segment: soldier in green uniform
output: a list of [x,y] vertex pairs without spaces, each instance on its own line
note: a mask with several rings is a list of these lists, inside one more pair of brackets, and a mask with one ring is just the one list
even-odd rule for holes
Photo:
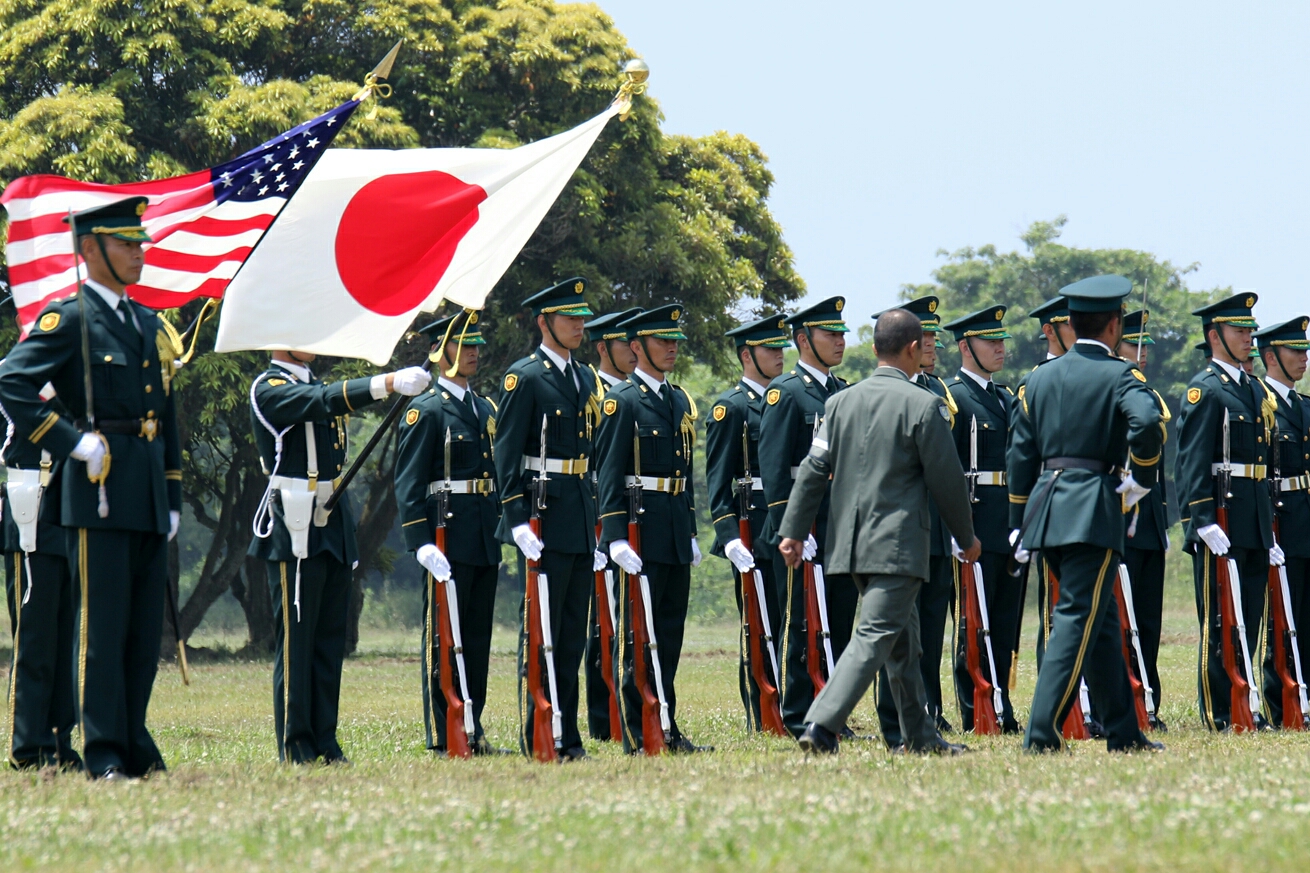
[[[1164,430],[1158,404],[1140,372],[1113,354],[1122,333],[1122,301],[1133,286],[1121,276],[1097,276],[1063,287],[1077,341],[1069,353],[1029,375],[1008,454],[1010,523],[1015,529],[1016,560],[1027,560],[1029,550],[1041,549],[1060,584],[1060,598],[1055,607],[1051,633],[1034,695],[1024,746],[1030,753],[1063,749],[1060,727],[1076,699],[1080,676],[1084,677],[1106,730],[1108,750],[1163,749],[1146,738],[1137,725],[1123,659],[1113,585],[1124,548],[1123,507],[1130,507],[1149,492],[1160,462]],[[1120,481],[1117,471],[1130,456],[1135,470]]]
[[[1269,435],[1276,425],[1274,400],[1269,388],[1244,373],[1241,363],[1248,359],[1252,333],[1257,326],[1251,311],[1257,296],[1246,292],[1196,310],[1212,354],[1211,363],[1190,380],[1182,402],[1177,430],[1179,440],[1175,477],[1188,551],[1192,552],[1197,610],[1201,629],[1198,672],[1198,703],[1203,723],[1212,730],[1226,730],[1231,724],[1229,679],[1222,663],[1219,608],[1215,575],[1216,556],[1230,556],[1237,562],[1248,643],[1254,660],[1260,649],[1262,621],[1265,614],[1269,562],[1282,560],[1282,553],[1274,542],[1272,532],[1273,507],[1266,481],[1269,458]],[[1218,522],[1217,474],[1223,464],[1225,421],[1229,434],[1227,459],[1232,469],[1226,531]]]
[[[114,779],[138,777],[166,767],[145,723],[159,655],[167,569],[167,540],[176,534],[181,508],[181,454],[172,394],[173,346],[161,356],[161,322],[154,312],[126,298],[125,288],[139,279],[144,260],[141,243],[150,240],[141,223],[147,198],[133,197],[73,215],[80,254],[89,276],[76,295],[47,305],[30,336],[14,348],[0,368],[0,402],[14,426],[14,441],[23,441],[64,462],[46,492],[42,519],[68,529],[68,562],[74,585],[78,628],[73,655],[76,700],[86,768],[91,777]],[[55,410],[40,394],[49,381],[67,414]],[[88,399],[84,385],[89,373],[92,391]],[[91,351],[90,361],[82,357],[84,342]]]
[[[950,534],[943,525],[936,503],[929,496],[928,503],[931,528],[929,573],[919,592],[917,603],[922,651],[919,664],[928,699],[929,710],[939,731],[949,732],[954,729],[944,717],[940,677],[940,669],[946,620],[953,601],[954,589],[950,564]],[[938,311],[939,297],[926,295],[874,315],[875,320],[896,309],[908,310],[919,318],[923,329],[920,369],[910,380],[946,401],[948,394],[944,381],[934,375],[938,349],[945,347],[939,338],[941,323]],[[875,691],[879,720],[884,740],[892,749],[902,745],[898,713],[889,685],[889,677],[885,665],[879,672]],[[948,406],[948,415],[956,413],[952,399]]]
[[[683,308],[675,303],[643,312],[620,323],[627,331],[637,362],[635,372],[606,395],[596,444],[599,460],[597,488],[601,519],[601,544],[625,574],[644,574],[650,582],[650,609],[659,658],[670,723],[669,751],[687,753],[709,750],[692,744],[678,726],[675,686],[689,597],[690,571],[703,559],[697,542],[693,483],[696,407],[687,392],[667,379],[675,364],[679,340],[685,339],[678,322]],[[630,613],[626,597],[621,598],[623,632],[616,631],[618,680],[625,752],[634,753],[643,747],[641,704],[633,668]],[[642,497],[640,554],[628,540],[629,487],[640,484]]]
[[[627,341],[627,331],[617,327],[617,323],[643,311],[639,306],[630,309],[598,316],[584,324],[587,340],[593,344],[599,362],[592,369],[595,383],[594,398],[598,405],[609,389],[623,381],[636,367],[636,358]],[[588,732],[592,739],[605,742],[611,739],[610,714],[610,692],[602,670],[600,623],[600,609],[609,609],[609,602],[602,603],[593,595],[590,608],[589,627],[584,663],[586,682]],[[601,572],[611,565],[607,555],[597,547],[594,557],[594,572]],[[594,482],[596,474],[594,467],[591,474]]]
[[[549,582],[549,609],[562,729],[561,759],[576,760],[586,757],[577,723],[580,667],[586,645],[589,609],[593,597],[596,507],[595,488],[589,465],[597,411],[592,374],[571,355],[583,343],[585,318],[594,314],[585,300],[586,281],[577,276],[535,294],[522,303],[532,311],[543,341],[536,351],[512,364],[503,378],[495,440],[495,458],[502,505],[499,540],[516,545],[526,560],[538,561]],[[521,752],[530,757],[534,715],[527,686],[523,654],[527,641],[526,611],[521,610],[518,682]],[[540,473],[547,477],[547,504],[541,515],[541,538],[530,529],[532,483]],[[546,469],[539,471],[544,420]],[[527,579],[522,564],[520,578]]]
[[[1003,369],[1005,357],[1004,340],[1011,338],[1003,324],[1006,306],[993,305],[948,323],[943,328],[953,331],[961,357],[961,370],[947,385],[958,411],[952,419],[952,434],[962,466],[970,480],[975,531],[983,546],[981,564],[997,676],[1001,685],[1003,698],[1002,731],[1016,734],[1020,728],[1014,716],[1008,688],[1012,659],[1011,643],[1016,635],[1022,606],[1020,602],[1021,582],[1006,571],[1010,555],[1005,460],[1010,410],[1014,397],[1009,388],[994,381],[993,375]],[[955,645],[955,683],[964,731],[973,730],[973,685],[967,669],[963,621],[957,621],[958,636]],[[957,604],[961,604],[959,565],[953,562]]]
[[[1122,561],[1128,570],[1142,654],[1154,701],[1153,729],[1167,732],[1167,725],[1159,716],[1162,691],[1157,662],[1161,635],[1166,555],[1169,548],[1165,471],[1161,464],[1152,489],[1125,517],[1126,546]],[[1116,353],[1145,374],[1153,339],[1147,329],[1149,311],[1137,310],[1124,316],[1124,333]],[[1164,399],[1152,388],[1165,424],[1173,417]],[[1135,469],[1130,462],[1127,469]]]
[[75,626],[75,600],[66,552],[66,531],[41,517],[41,504],[62,463],[27,439],[15,439],[8,414],[0,407],[6,418],[8,438],[0,454],[9,476],[3,491],[3,529],[6,590],[14,646],[9,679],[9,737],[6,746],[9,763],[16,769],[37,769],[48,765],[81,770],[81,758],[71,746],[71,731],[75,724],[73,649]]
[[[790,344],[785,316],[771,315],[742,325],[725,333],[733,339],[744,372],[736,385],[719,395],[706,422],[705,465],[715,537],[712,554],[729,560],[739,575],[758,567],[764,582],[764,604],[770,630],[779,629],[781,621],[774,574],[774,549],[763,542],[762,534],[767,510],[759,464],[760,423],[768,384],[783,372],[785,350]],[[749,730],[761,730],[759,688],[751,672],[745,637],[739,639],[739,685]],[[748,475],[752,480],[749,520],[752,540],[750,549],[741,542],[739,526],[741,506],[736,484]],[[748,625],[739,581],[734,585],[742,629]]]
[[347,494],[326,514],[321,506],[333,492],[348,454],[346,415],[396,393],[413,397],[427,389],[431,379],[425,369],[417,367],[335,383],[321,383],[309,368],[316,355],[300,351],[273,351],[271,366],[254,379],[250,391],[253,435],[269,484],[256,512],[248,555],[265,561],[278,634],[274,655],[273,694],[276,741],[280,761],[302,764],[321,760],[328,764],[349,764],[336,736],[341,674],[345,650],[352,569],[358,560],[353,513]]
[[[787,321],[800,356],[796,365],[768,385],[760,426],[759,465],[769,512],[760,540],[772,550],[779,544],[778,528],[785,513],[794,480],[807,453],[829,397],[846,387],[847,383],[830,372],[842,362],[848,329],[842,314],[846,298],[834,296],[793,314]],[[817,694],[806,667],[807,633],[802,571],[789,569],[781,555],[774,555],[774,573],[783,620],[780,647],[782,714],[785,727],[797,738],[805,728],[805,715]],[[848,573],[825,576],[825,596],[834,665],[852,636],[858,593]],[[825,495],[815,516],[813,536],[806,541],[806,559],[822,566],[825,557],[823,547],[827,531],[829,501]],[[855,736],[847,726],[842,733],[848,738]]]
[[[1310,318],[1300,316],[1255,333],[1266,372],[1264,382],[1276,404],[1277,429],[1273,448],[1271,489],[1279,530],[1278,541],[1284,553],[1292,617],[1298,630],[1299,651],[1303,670],[1310,666],[1310,560],[1310,402],[1294,388],[1307,370],[1307,351],[1310,347],[1306,334]],[[1283,716],[1281,687],[1273,657],[1273,645],[1266,645],[1265,701],[1270,711],[1270,723],[1281,726]]]
[[[495,595],[501,548],[494,535],[501,515],[491,448],[496,412],[493,402],[476,394],[468,382],[478,371],[480,347],[485,345],[478,313],[464,310],[423,327],[431,343],[430,359],[437,369],[436,383],[409,403],[399,429],[394,479],[397,505],[405,542],[425,571],[422,689],[427,749],[446,752],[446,701],[440,689],[440,671],[449,661],[440,656],[439,621],[434,609],[436,585],[454,578],[465,674],[475,729],[469,741],[475,755],[494,752],[483,731],[482,714],[485,706]],[[444,553],[435,541],[440,491],[448,491]],[[450,677],[455,688],[461,688],[458,675]]]

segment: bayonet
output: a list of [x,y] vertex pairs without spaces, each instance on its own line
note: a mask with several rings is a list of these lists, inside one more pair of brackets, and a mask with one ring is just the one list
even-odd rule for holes
[[969,499],[971,504],[976,504],[980,502],[976,497],[976,491],[978,475],[978,447],[977,430],[978,426],[976,415],[971,417],[970,436],[970,471],[966,474],[969,481]]
[[547,429],[548,421],[547,416],[543,414],[540,436],[539,466],[534,484],[535,496],[535,505],[538,512],[543,511],[547,508],[546,499],[548,477],[547,466]]
[[1231,412],[1225,409],[1222,427],[1222,461],[1219,488],[1219,506],[1226,506],[1227,501],[1232,498],[1231,487],[1231,461],[1230,457],[1231,451],[1230,431],[1231,425]]

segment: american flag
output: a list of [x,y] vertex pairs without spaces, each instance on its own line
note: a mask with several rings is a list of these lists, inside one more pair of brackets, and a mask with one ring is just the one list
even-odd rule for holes
[[25,337],[47,302],[69,296],[76,288],[72,244],[65,218],[70,210],[77,212],[131,196],[146,196],[149,202],[142,221],[154,242],[145,245],[145,265],[139,283],[128,287],[130,297],[154,309],[176,308],[198,297],[218,298],[360,102],[352,100],[212,169],[161,180],[112,185],[83,182],[56,175],[36,175],[16,178],[0,196],[9,218],[6,252],[11,290]]

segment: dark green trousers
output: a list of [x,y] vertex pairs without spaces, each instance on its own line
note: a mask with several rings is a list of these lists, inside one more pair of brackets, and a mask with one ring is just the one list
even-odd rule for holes
[[[1002,729],[1008,733],[1017,733],[1020,729],[1014,717],[1009,691],[1009,680],[1014,653],[1012,647],[1018,630],[1022,607],[1020,596],[1022,585],[1021,579],[1010,576],[1006,569],[1011,556],[1004,553],[983,551],[979,562],[982,568],[990,632],[997,679],[1003,696]],[[961,714],[962,730],[973,731],[973,683],[967,668],[963,619],[956,622],[957,633],[954,643],[954,676],[957,699]],[[957,604],[964,604],[961,585],[973,582],[962,577],[959,564],[952,559]],[[980,657],[986,662],[985,651]]]
[[[1195,594],[1201,634],[1198,663],[1198,706],[1203,724],[1212,730],[1224,730],[1231,724],[1231,684],[1223,665],[1220,611],[1216,578],[1216,558],[1202,545],[1198,545],[1193,555]],[[1264,624],[1267,608],[1268,554],[1266,550],[1232,548],[1227,556],[1236,560],[1241,578],[1241,594],[1247,641],[1254,669],[1263,662]],[[1245,673],[1244,658],[1235,645],[1234,650],[1239,671]],[[1258,682],[1258,677],[1246,677],[1250,680]],[[1259,719],[1261,713],[1252,713]]]
[[[469,738],[472,745],[485,738],[481,718],[486,700],[498,567],[452,563],[452,571],[458,603],[458,619],[469,695],[473,703],[474,736]],[[424,632],[422,686],[426,748],[445,752],[447,704],[440,685],[442,669],[450,669],[451,682],[457,694],[462,693],[459,679],[448,644],[443,650],[439,636],[439,619],[432,607],[436,582],[425,572],[423,624]]]
[[[578,724],[580,670],[586,645],[589,613],[594,581],[592,552],[568,553],[546,550],[542,555],[539,568],[546,574],[549,588],[550,623],[554,647],[554,661],[557,691],[562,722],[562,749],[568,750],[582,747]],[[527,685],[527,671],[524,656],[527,640],[525,603],[520,604],[520,633],[518,649],[518,700],[520,716],[520,752],[531,758],[535,713]],[[547,682],[547,674],[543,665],[542,682]]]
[[1038,677],[1024,743],[1025,750],[1056,750],[1064,748],[1060,727],[1078,696],[1080,675],[1087,683],[1091,700],[1105,727],[1109,750],[1127,748],[1142,741],[1128,683],[1114,590],[1120,557],[1115,551],[1084,544],[1049,547],[1042,554],[1060,583],[1060,597],[1055,604],[1050,635]]
[[299,609],[295,604],[297,561],[269,562],[268,571],[276,625],[280,630],[275,651],[273,678],[275,729],[280,761],[304,764],[319,759],[332,760],[345,757],[336,737],[342,669],[345,651],[352,569],[325,552],[300,561]]
[[[738,671],[739,689],[746,717],[748,731],[762,731],[760,712],[760,691],[751,670],[749,659],[749,646],[747,618],[743,611],[743,601],[741,576],[729,562],[733,577],[733,587],[736,598],[739,618],[739,658]],[[776,657],[781,633],[781,621],[777,590],[772,563],[756,563],[763,580],[765,614],[769,621],[769,628],[773,636],[772,646]],[[773,669],[768,657],[768,643],[761,641],[761,653],[765,660],[765,676],[771,676]]]
[[6,552],[4,556],[7,599],[14,645],[9,688],[9,723],[8,761],[16,768],[51,766],[80,766],[80,758],[71,746],[71,731],[75,724],[73,646],[75,623],[74,597],[67,559],[61,556],[32,553],[25,562],[23,552]]
[[[1310,632],[1310,596],[1306,595],[1310,587],[1310,559],[1288,557],[1285,564],[1290,598],[1292,602],[1292,615],[1298,634],[1299,650],[1304,681],[1306,671],[1310,666],[1307,656],[1307,650],[1310,646],[1307,636]],[[1282,688],[1273,654],[1272,631],[1272,606],[1269,610],[1269,623],[1265,636],[1271,641],[1266,646],[1264,665],[1264,699],[1271,724],[1281,727],[1283,714],[1282,699]]]
[[69,531],[68,561],[76,589],[77,625],[73,654],[78,718],[83,738],[83,756],[88,773],[98,776],[113,766],[132,777],[167,768],[145,722],[159,659],[167,570],[166,535],[117,530],[75,529]]
[[[781,555],[776,553],[774,561],[775,581],[784,626],[779,636],[782,710],[783,724],[795,738],[804,731],[806,714],[817,694],[807,668],[807,633],[802,569],[789,569]],[[826,592],[831,647],[835,665],[851,639],[859,596],[851,576],[843,574],[825,574]]]
[[1155,710],[1158,714],[1162,695],[1161,681],[1158,671],[1158,657],[1162,628],[1163,597],[1165,572],[1165,552],[1161,550],[1150,550],[1127,547],[1122,561],[1127,568],[1132,588],[1134,610],[1137,623],[1142,654],[1151,688]]
[[[930,578],[920,587],[917,604],[919,619],[919,634],[922,650],[919,663],[928,703],[929,712],[939,730],[948,727],[943,715],[940,670],[947,617],[954,599],[954,588],[950,568],[951,556],[932,556],[930,560]],[[895,748],[903,742],[895,699],[889,685],[890,678],[885,665],[879,672],[875,689],[877,711],[883,738],[889,748]]]
[[[672,737],[682,736],[676,720],[677,712],[675,682],[683,642],[690,587],[690,565],[658,563],[646,560],[643,571],[649,581],[651,600],[650,611],[653,621],[665,696],[668,703]],[[633,653],[632,616],[627,594],[629,587],[628,574],[622,574],[617,581],[623,592],[620,602],[621,632],[616,632],[617,648],[615,662],[620,689],[620,717],[624,720],[623,745],[625,753],[632,754],[642,751],[642,702],[637,687]],[[647,650],[648,680],[653,691],[655,682],[652,654]]]
[[[610,737],[609,689],[603,674],[600,629],[600,611],[609,609],[608,602],[598,598],[594,590],[594,577],[593,573],[593,592],[589,608],[588,625],[588,634],[584,659],[584,670],[586,682],[586,690],[588,733],[591,738],[598,741],[608,741]],[[618,575],[617,567],[610,562],[609,569],[616,580]]]

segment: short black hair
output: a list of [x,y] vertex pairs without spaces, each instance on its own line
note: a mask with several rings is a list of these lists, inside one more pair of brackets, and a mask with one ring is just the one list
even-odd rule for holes
[[877,356],[895,358],[914,342],[922,342],[924,333],[921,321],[917,315],[905,309],[898,308],[882,313],[876,321],[874,332],[874,343]]
[[1100,336],[1106,329],[1113,319],[1122,317],[1122,312],[1118,310],[1102,312],[1086,312],[1070,311],[1070,323],[1075,333],[1078,338],[1095,338]]

